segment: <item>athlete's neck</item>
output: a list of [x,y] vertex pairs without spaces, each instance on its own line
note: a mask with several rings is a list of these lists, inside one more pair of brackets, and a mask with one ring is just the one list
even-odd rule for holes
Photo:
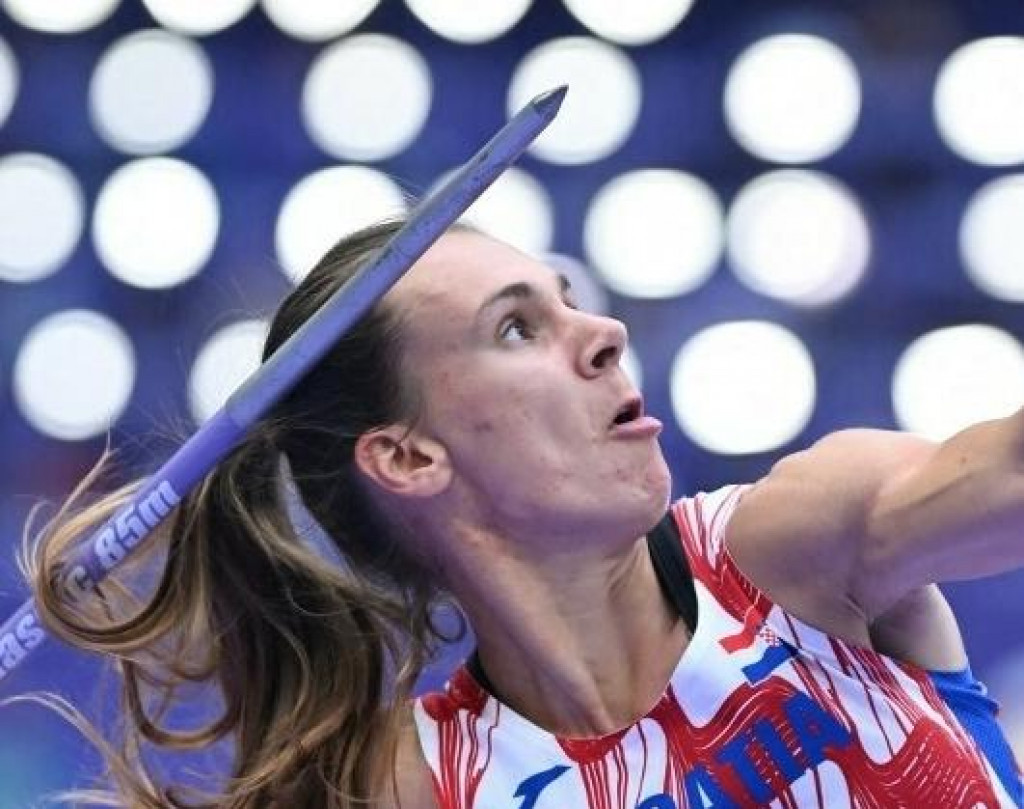
[[586,558],[582,553],[563,560],[547,558],[542,566],[512,557],[480,559],[472,570],[458,571],[456,593],[476,633],[481,665],[504,703],[540,727],[562,736],[587,737],[605,735],[628,725],[645,715],[660,697],[688,640],[687,628],[660,589],[644,538],[640,540],[616,558]]

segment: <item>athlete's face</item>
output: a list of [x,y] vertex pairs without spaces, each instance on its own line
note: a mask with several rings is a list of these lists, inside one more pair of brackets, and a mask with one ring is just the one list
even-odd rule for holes
[[477,234],[457,232],[438,242],[392,293],[392,301],[402,313],[406,338],[405,367],[424,394],[424,414],[417,427],[445,447],[453,471],[452,482],[483,521],[510,534],[542,542],[560,535],[642,533],[661,516],[669,494],[669,473],[656,438],[662,425],[643,413],[639,395],[618,364],[627,338],[622,322],[576,310],[566,283],[548,267],[499,242]]

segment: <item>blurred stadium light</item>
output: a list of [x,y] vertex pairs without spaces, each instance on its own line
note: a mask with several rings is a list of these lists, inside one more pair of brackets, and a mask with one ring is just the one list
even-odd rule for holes
[[755,156],[782,163],[802,163],[820,160],[835,152],[850,138],[858,119],[861,103],[859,78],[852,60],[836,45],[818,37],[795,34],[784,34],[759,40],[738,57],[729,74],[724,91],[725,116],[734,137]]
[[158,24],[168,29],[195,36],[209,35],[225,29],[241,20],[253,7],[255,0],[142,0],[143,4]]
[[623,295],[641,298],[671,298],[693,291],[707,280],[718,266],[723,245],[723,210],[717,195],[703,180],[690,174],[670,169],[645,169],[619,174],[594,195],[584,221],[584,244],[586,255],[609,288]]
[[161,30],[147,30],[131,34],[114,43],[100,58],[90,84],[90,110],[94,129],[111,147],[130,154],[145,155],[171,151],[188,142],[204,121],[212,102],[214,78],[210,64],[202,48],[188,38]]
[[349,0],[343,3],[313,2],[306,0],[262,0],[262,7],[268,18],[284,32],[298,39],[316,42],[329,40],[347,33],[362,23],[381,0]]
[[572,14],[596,35],[613,42],[634,46],[648,44],[663,37],[679,24],[693,6],[693,0],[638,0],[631,5],[628,14],[623,13],[621,5],[613,0],[566,0],[565,5]]
[[10,282],[26,282],[40,280],[61,269],[77,245],[84,227],[85,201],[76,177],[58,161],[45,155],[29,153],[15,153],[0,156],[0,279]]
[[965,270],[969,278],[984,292],[998,299],[1019,303],[1024,302],[1024,230],[1021,226],[1024,209],[1024,175],[1015,174],[992,180],[979,189],[967,203],[960,230],[960,248]]
[[33,0],[4,0],[0,4],[12,20],[27,28],[42,32],[56,34],[69,34],[81,32],[93,27],[104,21],[114,12],[121,0],[81,0],[77,2],[48,2],[40,3]]
[[100,259],[111,274],[125,283],[148,289],[159,289],[182,283],[205,268],[216,244],[220,220],[219,204],[214,187],[197,168],[181,160],[164,157],[137,159],[123,165],[110,175],[97,195],[93,224],[93,240]]
[[951,149],[964,158],[983,165],[1004,166],[1024,162],[1024,37],[993,37],[968,43],[949,56],[942,66],[936,84],[934,98],[935,116],[940,133]]
[[[319,55],[311,67],[304,86],[302,104],[304,119],[312,140],[328,154],[341,160],[372,161],[391,157],[407,148],[418,135],[429,114],[432,91],[429,67],[414,47],[394,37],[369,34],[349,37],[331,46]],[[352,76],[373,76],[373,81],[352,81]]]
[[336,166],[319,170],[304,177],[289,191],[283,201],[276,225],[276,242],[278,258],[285,273],[294,281],[301,279],[320,257],[336,240],[338,231],[350,232],[384,217],[400,215],[406,208],[405,198],[399,186],[385,174],[374,169],[358,166]]
[[816,305],[832,304],[852,291],[865,272],[870,254],[870,230],[857,198],[834,178],[811,171],[790,169],[762,174],[740,189],[733,201],[728,218],[728,252],[736,278],[756,292],[799,305]]
[[707,327],[691,337],[680,349],[671,371],[670,380],[673,410],[681,426],[696,443],[713,452],[729,455],[756,453],[774,450],[791,442],[806,426],[815,405],[815,373],[809,352],[799,338],[778,324],[762,321],[732,321]]
[[0,126],[4,123],[17,96],[19,87],[20,79],[17,61],[9,46],[0,38]]
[[558,117],[534,143],[530,152],[553,163],[577,164],[595,161],[607,157],[623,145],[635,125],[641,104],[642,88],[638,73],[627,55],[610,44],[586,37],[569,37],[547,41],[529,52],[514,71],[509,88],[507,110],[511,114],[545,89],[564,84],[573,87],[572,95],[567,97]]
[[963,324],[934,330],[915,339],[900,356],[895,368],[893,388],[893,402],[898,424],[905,429],[935,440],[941,440],[976,422],[1008,415],[1019,408],[1024,395],[1024,347],[1012,334],[985,324]]
[[13,368],[14,395],[21,413],[41,433],[61,440],[76,441],[105,434],[127,406],[136,375],[134,356],[130,341],[118,325],[102,314],[84,310],[64,310],[39,321],[26,336],[21,346]]
[[502,36],[518,23],[531,4],[531,0],[507,0],[501,3],[483,3],[476,0],[407,0],[407,5],[422,23],[437,34],[455,42],[466,44],[480,44]]

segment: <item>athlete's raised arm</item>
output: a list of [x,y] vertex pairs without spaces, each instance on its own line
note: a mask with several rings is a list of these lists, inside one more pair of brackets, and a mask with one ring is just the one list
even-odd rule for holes
[[788,607],[849,638],[916,587],[935,582],[982,577],[1024,566],[1024,410],[1007,417],[974,425],[940,444],[903,433],[874,430],[845,430],[826,437],[807,450],[785,458],[745,496],[731,527],[728,545],[744,572]]

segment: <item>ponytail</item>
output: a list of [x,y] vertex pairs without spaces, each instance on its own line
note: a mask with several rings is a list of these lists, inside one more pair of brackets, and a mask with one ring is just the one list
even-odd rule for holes
[[[339,809],[372,805],[388,788],[399,735],[416,679],[443,638],[430,617],[435,594],[426,585],[400,587],[337,565],[297,533],[289,516],[279,454],[264,430],[243,443],[177,507],[129,577],[123,572],[101,584],[90,603],[67,603],[60,588],[61,563],[73,543],[120,508],[139,484],[125,487],[76,512],[73,499],[44,530],[26,565],[44,623],[58,636],[81,648],[117,658],[122,675],[126,727],[120,743],[104,750],[117,790],[130,807],[194,807],[146,768],[143,749],[198,750],[231,736],[235,744],[234,770],[221,796],[205,795],[206,805],[239,809],[301,807]],[[222,697],[222,714],[207,725],[189,730],[171,729],[162,721],[181,700],[185,686],[214,685]],[[148,596],[137,591],[155,561],[163,564],[162,574]],[[76,501],[100,474],[103,461],[74,493]],[[97,733],[78,716],[72,720],[96,741]]]
[[[202,805],[224,809],[349,809],[376,805],[392,788],[399,734],[409,719],[408,699],[423,668],[447,637],[433,621],[434,607],[443,594],[403,548],[354,469],[353,448],[357,436],[377,426],[415,418],[420,399],[401,373],[402,335],[398,316],[383,302],[367,313],[267,418],[176,507],[135,558],[96,588],[96,597],[69,603],[61,587],[62,569],[73,546],[109,518],[140,486],[137,482],[89,503],[87,495],[110,462],[105,455],[26,555],[25,570],[35,592],[41,618],[52,632],[75,646],[115,658],[123,676],[124,730],[116,744],[103,742],[83,717],[49,700],[103,748],[115,791],[128,806],[161,809]],[[399,229],[401,222],[385,222],[351,235],[334,247],[285,300],[272,322],[264,352],[266,360]],[[145,763],[153,750],[206,750],[223,741],[234,743],[233,768],[222,790],[186,791],[166,785]],[[170,727],[169,716],[195,686],[213,686],[221,697],[221,715],[187,731]],[[342,563],[327,558],[296,527],[290,515],[299,498],[342,557]]]

